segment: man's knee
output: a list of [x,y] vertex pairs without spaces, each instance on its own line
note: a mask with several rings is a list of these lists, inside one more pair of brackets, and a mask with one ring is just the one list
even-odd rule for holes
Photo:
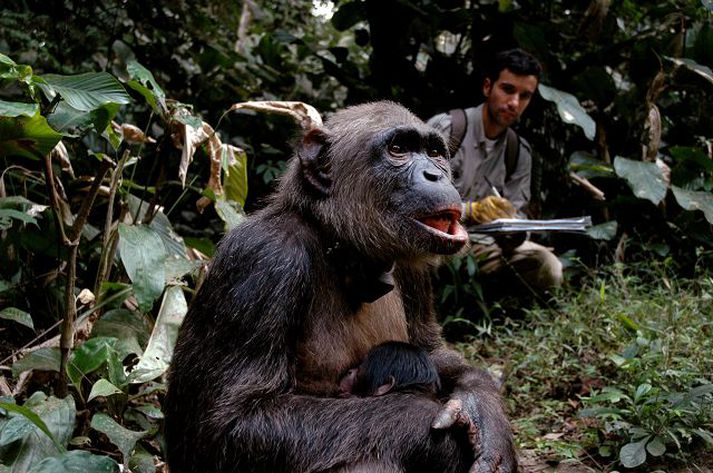
[[510,261],[516,269],[521,268],[520,274],[528,283],[540,289],[544,290],[561,286],[563,281],[563,267],[561,262],[554,253],[547,248],[539,244],[530,241],[526,241],[516,249]]

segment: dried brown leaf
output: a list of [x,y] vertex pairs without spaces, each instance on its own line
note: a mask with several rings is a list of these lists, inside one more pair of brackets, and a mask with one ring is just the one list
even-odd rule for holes
[[251,110],[266,113],[271,113],[290,116],[305,130],[321,126],[323,122],[320,113],[313,107],[303,102],[293,101],[250,101],[233,104],[229,110],[232,111],[243,109]]
[[72,178],[76,178],[73,169],[73,168],[69,159],[68,152],[62,140],[60,140],[50,153],[52,160],[58,162],[62,171],[68,173]]

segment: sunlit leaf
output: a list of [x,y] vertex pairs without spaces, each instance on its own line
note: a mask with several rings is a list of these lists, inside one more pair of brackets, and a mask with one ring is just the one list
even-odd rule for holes
[[247,155],[243,150],[231,145],[223,144],[221,148],[222,160],[225,172],[224,186],[225,195],[228,200],[235,201],[244,207],[248,191],[247,160]]
[[156,378],[166,371],[171,360],[179,329],[187,311],[187,304],[182,289],[178,286],[170,286],[166,291],[150,338],[146,349],[139,362],[129,376],[129,382],[134,383],[143,383]]
[[570,156],[568,166],[571,171],[575,172],[578,176],[589,179],[595,177],[608,177],[614,175],[614,171],[611,165],[604,162],[590,154],[582,151],[576,151]]
[[123,391],[117,387],[109,381],[101,377],[92,387],[91,391],[87,399],[87,403],[98,396],[108,397],[117,394],[123,394]]
[[687,210],[701,210],[709,223],[713,223],[713,193],[702,191],[693,191],[687,190],[674,186],[672,186],[673,193],[680,206]]
[[322,125],[322,118],[318,111],[312,106],[303,102],[287,101],[251,101],[232,104],[229,111],[242,110],[243,109],[289,116],[293,118],[304,130],[307,130]]
[[638,161],[632,160],[617,156],[614,162],[614,167],[617,175],[623,178],[627,181],[635,196],[639,198],[648,200],[657,206],[664,198],[667,191],[667,187],[662,170],[655,163]]
[[220,199],[215,202],[215,209],[218,215],[225,223],[226,231],[228,231],[237,226],[245,220],[245,216],[242,209],[236,208],[237,203],[227,201]]
[[105,434],[113,444],[117,446],[122,453],[125,462],[128,462],[129,457],[134,449],[136,442],[145,436],[147,432],[142,431],[138,432],[127,429],[119,424],[106,414],[96,413],[91,420],[91,427],[96,430]]
[[107,72],[95,72],[68,76],[49,74],[41,76],[48,85],[39,85],[50,101],[58,94],[72,107],[81,111],[91,111],[107,103],[122,104],[129,104],[131,99],[117,79]]
[[48,124],[46,119],[37,112],[34,116],[30,117],[21,116],[17,117],[0,117],[0,156],[20,156],[35,159],[40,159],[52,150],[63,136],[51,128]]
[[30,117],[34,116],[39,110],[39,105],[35,103],[11,102],[0,100],[0,116],[13,117],[23,116]]
[[679,66],[682,66],[706,79],[709,83],[713,84],[713,71],[708,67],[704,65],[699,64],[695,61],[691,59],[685,58],[676,58],[665,56],[668,60]]
[[593,140],[596,132],[596,125],[594,121],[582,107],[576,97],[568,93],[540,83],[538,87],[541,95],[544,99],[555,103],[557,107],[560,117],[567,123],[575,124],[581,127],[588,139]]
[[85,450],[71,450],[59,456],[46,458],[31,468],[27,473],[83,473],[87,472],[96,473],[119,473],[119,465],[108,456],[95,455]]

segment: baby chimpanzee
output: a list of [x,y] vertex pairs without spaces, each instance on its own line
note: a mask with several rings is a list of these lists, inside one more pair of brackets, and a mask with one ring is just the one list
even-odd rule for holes
[[376,346],[367,355],[358,367],[350,369],[340,382],[341,397],[348,397],[352,395],[362,397],[383,395],[392,391],[425,393],[435,397],[441,386],[439,376],[433,362],[426,351],[419,347],[405,342],[389,341]]

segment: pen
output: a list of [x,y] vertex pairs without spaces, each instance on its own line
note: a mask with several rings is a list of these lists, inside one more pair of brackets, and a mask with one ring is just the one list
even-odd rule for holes
[[485,175],[484,178],[486,182],[491,188],[492,191],[496,197],[501,198],[502,198],[501,194],[499,193],[497,189],[490,181]]

